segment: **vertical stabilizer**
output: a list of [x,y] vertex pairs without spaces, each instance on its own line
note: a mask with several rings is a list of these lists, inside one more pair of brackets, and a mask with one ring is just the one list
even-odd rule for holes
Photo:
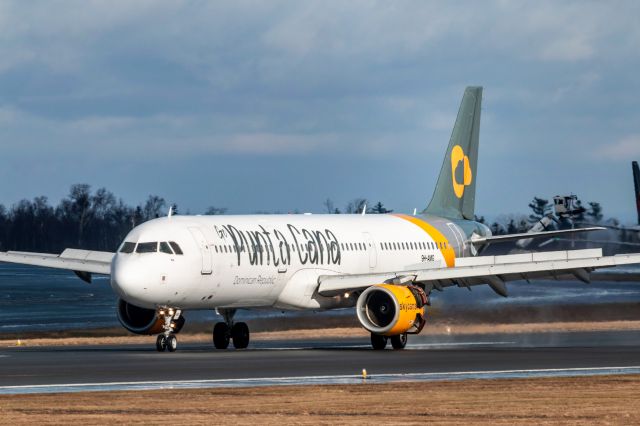
[[634,183],[636,203],[638,218],[638,225],[640,225],[640,170],[638,166],[638,162],[633,160],[632,164]]
[[482,87],[467,87],[464,93],[453,130],[433,196],[424,213],[446,217],[473,220],[474,215],[477,168],[482,91]]

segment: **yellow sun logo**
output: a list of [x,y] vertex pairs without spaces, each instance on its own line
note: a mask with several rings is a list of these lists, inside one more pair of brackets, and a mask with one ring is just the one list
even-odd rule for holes
[[[472,171],[469,162],[469,158],[465,154],[463,150],[459,145],[455,145],[451,152],[451,167],[452,183],[455,194],[457,198],[461,198],[464,195],[465,187],[470,185],[472,182]],[[459,182],[456,176],[456,171],[460,165],[462,168],[462,183]]]

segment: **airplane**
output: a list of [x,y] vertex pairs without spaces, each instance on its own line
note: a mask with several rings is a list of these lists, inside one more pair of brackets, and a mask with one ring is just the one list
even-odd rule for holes
[[588,283],[590,272],[599,268],[640,262],[640,253],[603,257],[601,249],[563,251],[482,257],[482,252],[489,244],[535,237],[545,237],[603,229],[598,227],[497,236],[493,236],[487,226],[474,220],[482,87],[467,87],[464,93],[432,199],[420,214],[344,215],[287,214],[281,215],[182,216],[172,214],[143,223],[131,230],[115,253],[65,249],[61,255],[19,252],[0,252],[0,261],[71,270],[86,282],[91,282],[92,274],[110,275],[110,285],[118,296],[117,316],[123,327],[134,334],[156,335],[156,350],[174,352],[177,347],[177,335],[185,324],[185,312],[191,310],[215,310],[224,319],[213,326],[212,341],[216,349],[227,349],[231,341],[236,349],[246,348],[251,338],[247,323],[233,321],[237,309],[319,310],[353,308],[361,325],[370,332],[371,346],[380,351],[390,343],[394,349],[405,349],[409,334],[419,334],[425,325],[431,291],[488,284],[499,295],[507,297],[507,282],[569,275]]

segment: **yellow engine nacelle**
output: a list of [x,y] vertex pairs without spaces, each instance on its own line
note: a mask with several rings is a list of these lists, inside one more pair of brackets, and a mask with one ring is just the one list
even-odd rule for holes
[[367,288],[359,297],[357,303],[357,316],[364,328],[375,334],[390,336],[406,333],[419,333],[425,324],[425,306],[427,299],[425,292],[419,287],[408,285],[379,284]]

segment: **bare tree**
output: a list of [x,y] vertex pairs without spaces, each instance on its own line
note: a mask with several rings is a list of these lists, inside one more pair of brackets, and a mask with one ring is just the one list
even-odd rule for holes
[[328,198],[323,202],[323,206],[325,207],[327,213],[329,214],[333,214],[335,211],[336,210],[333,202],[330,198]]
[[352,200],[352,201],[348,203],[345,209],[345,213],[350,214],[354,214],[361,213],[363,209],[366,205],[367,203],[367,199],[365,198],[357,198]]
[[159,217],[162,213],[166,206],[166,202],[163,198],[156,195],[150,195],[142,208],[142,211],[145,222],[146,221]]

